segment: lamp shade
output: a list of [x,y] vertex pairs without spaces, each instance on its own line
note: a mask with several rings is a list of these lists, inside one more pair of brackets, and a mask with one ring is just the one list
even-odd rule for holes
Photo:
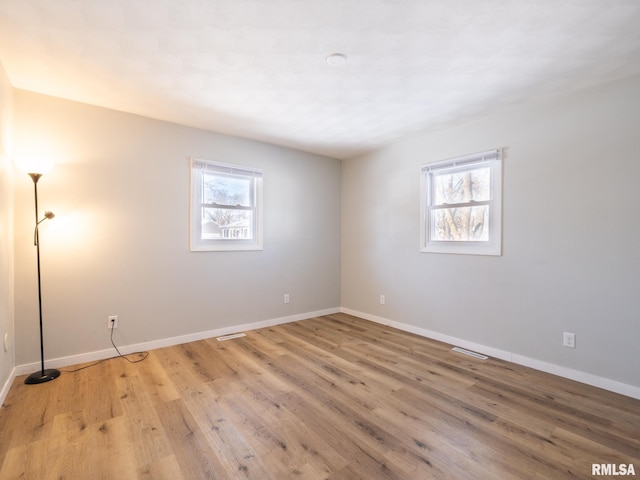
[[49,159],[44,157],[30,156],[24,156],[18,157],[15,160],[16,165],[27,174],[47,174],[52,170],[54,165],[53,161]]

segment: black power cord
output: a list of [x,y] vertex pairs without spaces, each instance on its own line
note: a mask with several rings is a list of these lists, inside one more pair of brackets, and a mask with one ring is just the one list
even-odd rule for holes
[[[141,362],[147,359],[149,352],[147,351],[134,352],[129,354],[122,354],[116,345],[113,339],[113,331],[114,329],[112,325],[110,337],[111,344],[118,354],[117,356],[112,357],[100,360],[88,365],[71,370],[60,370],[61,373],[74,373],[100,364],[117,358],[121,358],[132,364]],[[136,355],[141,357],[133,360],[127,357]],[[114,320],[112,320],[112,324],[114,323]]]

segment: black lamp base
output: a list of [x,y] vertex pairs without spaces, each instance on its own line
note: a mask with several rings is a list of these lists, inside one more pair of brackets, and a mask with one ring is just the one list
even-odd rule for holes
[[60,371],[56,369],[45,369],[44,371],[40,370],[28,376],[25,380],[24,384],[39,384],[47,382],[55,379],[60,376]]

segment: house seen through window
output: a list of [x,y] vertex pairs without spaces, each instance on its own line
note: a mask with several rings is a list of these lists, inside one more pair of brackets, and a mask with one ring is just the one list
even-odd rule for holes
[[262,212],[261,203],[262,171],[257,169],[196,159],[192,159],[191,166],[191,250],[253,250],[262,248]]

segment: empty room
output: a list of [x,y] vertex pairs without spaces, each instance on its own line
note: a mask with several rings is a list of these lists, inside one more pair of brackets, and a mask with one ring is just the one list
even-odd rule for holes
[[640,2],[565,0],[135,0],[0,0],[0,480],[149,480],[249,479],[262,480],[567,479],[640,477],[640,55]]

